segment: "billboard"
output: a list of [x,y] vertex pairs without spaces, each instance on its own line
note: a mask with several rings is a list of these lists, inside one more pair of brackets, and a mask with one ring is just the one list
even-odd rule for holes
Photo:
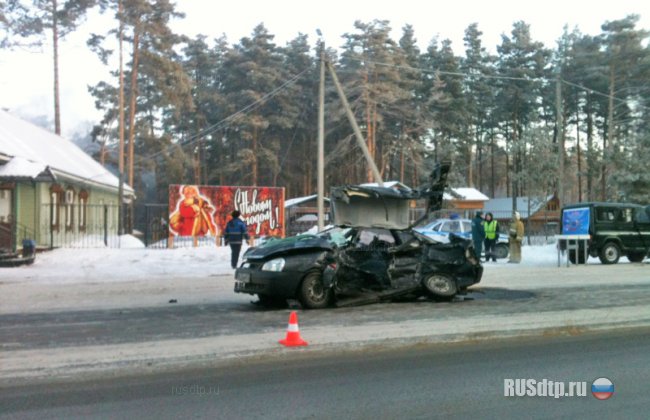
[[584,207],[582,208],[577,208],[563,209],[562,214],[562,234],[568,235],[589,234],[590,212],[590,207]]
[[169,227],[170,235],[177,236],[221,236],[226,224],[230,218],[230,214],[234,209],[241,212],[240,218],[248,225],[248,232],[251,237],[270,236],[284,237],[285,233],[284,212],[284,188],[268,187],[228,186],[204,186],[188,184],[184,185],[169,185]]

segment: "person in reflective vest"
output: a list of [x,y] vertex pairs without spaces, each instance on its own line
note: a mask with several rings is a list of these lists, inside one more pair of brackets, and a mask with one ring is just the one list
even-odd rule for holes
[[492,213],[488,212],[485,217],[484,225],[485,233],[485,260],[488,261],[491,259],[496,263],[496,257],[495,250],[497,239],[498,222],[493,217]]

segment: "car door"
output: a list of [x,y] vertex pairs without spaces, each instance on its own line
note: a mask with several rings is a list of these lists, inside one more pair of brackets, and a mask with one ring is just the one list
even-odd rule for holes
[[[460,220],[450,220],[445,222],[440,230],[449,234],[453,233],[454,234],[461,237],[468,238],[470,235],[470,233],[466,233],[462,231],[462,226]],[[470,231],[471,233],[471,228]]]
[[348,288],[359,288],[382,289],[390,286],[388,270],[392,258],[389,249],[395,246],[396,240],[390,230],[379,228],[363,228],[358,231],[351,244],[338,254],[339,266],[337,275],[342,283],[347,283]]
[[647,213],[645,208],[635,208],[634,221],[635,230],[637,233],[635,244],[635,248],[641,250],[647,254],[648,250],[650,250],[650,215]]

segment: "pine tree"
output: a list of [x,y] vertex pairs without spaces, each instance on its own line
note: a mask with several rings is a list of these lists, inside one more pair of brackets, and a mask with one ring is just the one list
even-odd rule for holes
[[6,32],[2,42],[3,47],[12,47],[18,45],[23,45],[41,47],[46,41],[50,33],[51,35],[53,64],[54,98],[54,113],[55,133],[61,135],[61,120],[59,76],[59,42],[78,27],[85,17],[87,10],[96,4],[96,0],[34,0],[27,3],[20,0],[9,0],[4,4],[0,4],[1,8],[0,23],[6,23]]

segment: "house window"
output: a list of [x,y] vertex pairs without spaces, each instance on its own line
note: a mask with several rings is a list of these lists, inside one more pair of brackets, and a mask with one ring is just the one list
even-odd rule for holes
[[0,223],[11,223],[12,206],[11,199],[11,191],[6,189],[0,189]]
[[55,184],[51,186],[50,191],[50,221],[52,230],[56,232],[59,230],[60,224],[60,220],[61,206],[63,206],[63,200],[64,190],[60,186]]
[[64,196],[65,204],[65,227],[67,231],[73,230],[73,220],[75,192],[72,188],[68,188],[65,192]]
[[87,213],[88,199],[89,193],[85,190],[81,190],[79,193],[79,212],[78,217],[79,223],[78,223],[80,231],[85,231],[87,222]]

